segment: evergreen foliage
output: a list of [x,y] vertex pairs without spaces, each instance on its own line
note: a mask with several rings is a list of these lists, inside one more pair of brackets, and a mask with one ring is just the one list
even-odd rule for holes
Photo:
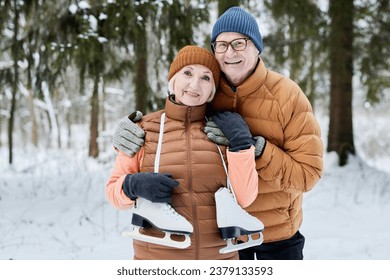
[[[255,1],[218,0],[211,1],[169,0],[75,0],[70,1],[0,0],[0,145],[9,144],[9,162],[12,163],[12,148],[15,140],[17,147],[28,145],[57,147],[70,146],[75,126],[90,123],[88,144],[90,157],[99,156],[99,144],[104,142],[106,122],[112,124],[121,117],[137,109],[145,113],[163,108],[166,77],[169,65],[178,49],[188,44],[203,44],[207,47],[212,24],[209,9],[216,9],[215,14],[221,14],[231,6],[242,5],[258,18],[261,25],[265,48],[262,57],[268,67],[289,76],[300,85],[313,105],[317,106],[330,101],[331,67],[331,18],[327,9],[319,5],[320,1],[306,0],[281,1],[277,0]],[[380,103],[390,86],[390,0],[366,1],[354,1],[353,12],[353,74],[360,78],[361,86],[367,93],[367,101],[373,104]],[[13,138],[15,132],[26,137]]]

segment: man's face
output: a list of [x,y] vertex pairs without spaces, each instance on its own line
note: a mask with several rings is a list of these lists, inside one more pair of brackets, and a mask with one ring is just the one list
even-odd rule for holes
[[173,91],[175,95],[175,100],[178,102],[188,106],[197,106],[206,103],[211,96],[213,92],[214,88],[214,79],[211,71],[207,67],[198,64],[194,64],[183,67],[175,76],[173,87]]
[[[246,79],[251,74],[257,63],[258,59],[259,52],[258,50],[251,40],[247,40],[247,46],[244,50],[236,51],[229,44],[227,51],[223,53],[215,53],[215,56],[219,63],[222,72],[224,72],[227,78],[232,85],[238,85]],[[224,41],[229,43],[234,40],[240,38],[246,38],[248,37],[240,33],[232,32],[225,32],[218,35],[215,42]]]

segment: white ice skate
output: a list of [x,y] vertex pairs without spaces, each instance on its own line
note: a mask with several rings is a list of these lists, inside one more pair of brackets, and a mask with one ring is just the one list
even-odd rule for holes
[[[225,187],[221,187],[215,194],[217,218],[217,224],[223,239],[227,241],[227,246],[220,249],[219,253],[227,253],[244,249],[262,244],[263,240],[263,235],[264,225],[260,220],[252,216],[239,206],[235,199],[234,194]],[[239,243],[233,244],[233,240],[242,235],[248,235],[248,241],[244,243]],[[252,235],[259,235],[259,239],[253,239]]]
[[[134,239],[156,244],[183,249],[191,246],[190,235],[193,231],[193,227],[184,217],[180,215],[167,203],[154,203],[142,198],[137,198],[136,204],[133,208],[132,219],[131,223],[134,226],[133,231],[127,232],[123,232],[121,236],[130,237]],[[140,232],[140,227],[152,227],[157,228],[166,234],[163,238],[146,235]],[[185,235],[185,241],[178,241],[171,239],[171,234],[180,235]]]

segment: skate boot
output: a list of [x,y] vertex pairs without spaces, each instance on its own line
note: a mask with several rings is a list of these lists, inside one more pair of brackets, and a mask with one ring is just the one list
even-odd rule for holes
[[[227,253],[244,249],[262,244],[263,240],[263,235],[264,225],[260,220],[252,216],[242,209],[236,201],[232,193],[225,187],[221,187],[215,194],[217,218],[217,223],[222,239],[226,240],[227,246],[220,249],[219,253]],[[248,235],[248,241],[244,243],[233,244],[233,240],[242,235]],[[253,239],[251,235],[259,235],[259,239]]]
[[[141,198],[137,198],[136,204],[133,208],[132,219],[131,223],[134,226],[133,231],[127,232],[123,232],[121,236],[130,237],[134,239],[147,242],[176,248],[185,249],[191,245],[190,235],[193,231],[193,227],[184,217],[180,215],[167,203],[154,203],[148,200]],[[165,233],[165,236],[161,238],[140,233],[140,227],[148,228],[146,227],[153,227],[158,229]],[[171,238],[171,234],[180,235],[185,235],[185,241],[176,241]]]

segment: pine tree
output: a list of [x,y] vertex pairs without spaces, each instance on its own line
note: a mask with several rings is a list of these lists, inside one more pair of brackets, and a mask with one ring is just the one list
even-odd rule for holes
[[358,1],[355,5],[355,19],[354,17],[355,27],[354,31],[355,35],[354,51],[355,49],[355,62],[360,73],[360,79],[367,90],[367,101],[372,104],[379,103],[384,95],[385,91],[390,88],[390,25],[390,0],[382,0],[380,1]]
[[355,154],[355,150],[353,138],[352,103],[352,88],[353,66],[353,21],[354,9],[353,0],[346,0],[342,1],[334,0],[330,0],[329,13],[331,19],[330,46],[330,52],[329,57],[331,65],[330,72],[331,76],[330,101],[330,116],[327,152],[335,151],[338,154],[340,167],[348,163],[348,154]]
[[70,59],[78,69],[80,74],[80,88],[83,94],[86,79],[92,81],[92,94],[90,98],[90,125],[89,150],[88,155],[96,158],[99,154],[98,140],[99,132],[99,111],[101,107],[99,104],[99,84],[106,80],[120,80],[125,72],[129,70],[132,64],[129,58],[125,60],[118,50],[118,46],[124,46],[128,49],[131,39],[128,32],[121,33],[125,30],[124,26],[119,26],[118,23],[122,18],[121,13],[130,6],[125,2],[105,3],[104,1],[95,1],[92,6],[75,7],[73,14],[64,15],[62,22],[62,36],[71,47],[70,52]]
[[9,85],[12,93],[11,102],[9,110],[8,132],[9,159],[8,157],[9,164],[13,164],[13,149],[14,141],[13,137],[14,131],[15,116],[17,101],[18,88],[21,78],[21,71],[18,62],[24,60],[23,47],[23,38],[25,37],[28,30],[28,26],[24,26],[20,23],[22,18],[27,19],[29,15],[30,6],[37,5],[35,0],[28,1],[4,0],[1,4],[2,8],[1,10],[0,31],[7,29],[12,31],[12,37],[4,37],[5,41],[4,45],[2,45],[2,51],[8,53],[12,59],[13,64],[12,69],[8,69],[5,75],[1,75],[0,77],[5,79],[5,84]]
[[290,1],[270,0],[265,2],[265,6],[271,13],[272,18],[275,22],[274,26],[275,30],[271,30],[271,34],[264,38],[264,45],[269,50],[263,59],[266,60],[270,67],[287,70],[290,78],[298,83],[309,99],[313,107],[322,81],[316,77],[316,73],[326,71],[327,62],[328,62],[326,54],[327,42],[322,38],[326,37],[326,21],[318,6],[309,0],[301,1],[296,0]]

